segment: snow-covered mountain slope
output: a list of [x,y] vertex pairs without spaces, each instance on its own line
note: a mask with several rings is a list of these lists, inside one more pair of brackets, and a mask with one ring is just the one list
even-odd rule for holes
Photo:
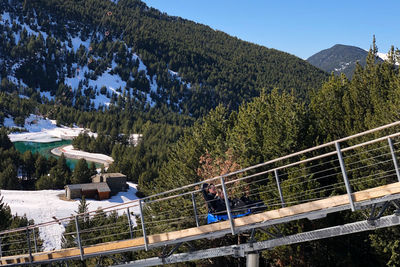
[[[35,224],[54,221],[54,217],[58,219],[69,217],[76,214],[79,204],[79,200],[70,201],[62,200],[59,197],[65,194],[65,190],[50,190],[30,191],[8,190],[1,190],[1,195],[3,198],[3,202],[7,204],[11,209],[12,214],[21,216],[25,214],[28,219],[33,219]],[[128,183],[130,189],[126,192],[121,192],[109,199],[100,201],[88,199],[87,200],[89,211],[94,211],[100,208],[107,208],[119,204],[129,202],[136,199],[136,184]],[[62,234],[65,230],[65,224],[54,224],[50,226],[40,228],[40,237],[44,242],[43,246],[45,250],[61,249]],[[139,214],[137,207],[130,210],[136,214]]]
[[[377,55],[379,57],[383,60],[385,61],[388,60],[388,53],[382,53],[378,52]],[[398,62],[394,63],[398,66],[400,65],[400,62]]]
[[[147,67],[131,47],[128,47],[122,39],[106,39],[109,32],[96,32],[84,35],[83,30],[75,33],[67,31],[66,40],[60,42],[56,36],[38,24],[35,11],[34,13],[35,19],[26,20],[8,11],[3,11],[0,15],[0,30],[11,33],[10,45],[21,46],[34,39],[37,47],[34,58],[28,58],[21,56],[0,55],[0,59],[6,68],[8,73],[6,77],[2,77],[15,84],[24,88],[30,87],[36,89],[41,96],[60,103],[67,98],[72,98],[72,105],[78,104],[98,109],[116,103],[119,97],[126,99],[135,99],[143,105],[148,104],[154,107],[156,99],[160,98],[159,93],[164,90],[157,82],[157,74],[150,75]],[[189,88],[190,84],[183,81],[177,72],[166,70],[166,74],[178,83]],[[127,65],[136,69],[128,75],[121,70]],[[114,43],[106,49],[99,49],[101,41]],[[44,77],[28,77],[30,72],[41,72]],[[52,81],[49,85],[45,85],[39,80],[56,78],[56,81]],[[65,62],[73,53],[75,58],[72,64]],[[29,70],[32,62],[37,70]],[[55,61],[53,65],[47,64],[48,60]],[[60,81],[68,88],[59,87]],[[52,25],[57,22],[49,17]],[[62,94],[56,99],[56,93]],[[55,46],[50,50],[51,45]]]
[[[280,51],[249,43],[207,26],[177,17],[173,17],[148,6],[142,1],[123,1],[95,0],[86,2],[41,0],[33,1],[14,0],[0,2],[0,62],[0,71],[6,90],[31,97],[45,102],[44,98],[48,98],[61,105],[72,106],[81,110],[89,110],[110,105],[146,112],[151,109],[161,109],[196,117],[203,116],[221,103],[233,109],[238,108],[240,104],[258,95],[261,89],[278,87],[288,91],[295,87],[299,96],[303,97],[308,93],[309,89],[325,79],[326,74],[296,57]],[[6,83],[11,81],[15,86]]]

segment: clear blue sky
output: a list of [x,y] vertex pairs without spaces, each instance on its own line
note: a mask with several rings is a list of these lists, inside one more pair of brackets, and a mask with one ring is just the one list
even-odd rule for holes
[[273,48],[293,54],[301,58],[305,59],[319,51],[330,47],[336,44],[354,45],[368,50],[372,42],[372,37],[374,33],[379,52],[387,52],[391,46],[400,47],[400,0],[373,1],[369,0],[338,0],[334,1],[316,0],[287,0],[283,1],[255,0],[242,1],[234,0],[143,0],[146,4],[170,15],[177,16],[207,25],[216,30],[220,30],[238,38],[265,46],[269,48]]

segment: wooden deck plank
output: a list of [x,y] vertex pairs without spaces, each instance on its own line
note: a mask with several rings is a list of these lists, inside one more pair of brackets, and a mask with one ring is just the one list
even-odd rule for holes
[[[269,220],[278,219],[286,217],[310,212],[349,204],[348,195],[339,195],[315,201],[278,209],[234,219],[234,225],[238,227],[250,224],[260,223]],[[154,244],[160,242],[169,241],[203,234],[213,232],[229,229],[230,225],[229,221],[224,221],[216,223],[167,233],[156,234],[148,236],[148,244]],[[358,202],[400,193],[400,182],[391,184],[357,192],[352,194],[354,201]],[[90,246],[84,248],[84,254],[90,254],[134,247],[143,246],[145,240],[141,237],[135,239],[111,242]],[[77,248],[70,248],[55,251],[36,253],[32,254],[34,261],[43,261],[51,259],[56,259],[75,256],[79,256],[81,251]],[[15,264],[23,262],[29,262],[29,255],[4,257],[0,259],[1,265],[10,264]]]

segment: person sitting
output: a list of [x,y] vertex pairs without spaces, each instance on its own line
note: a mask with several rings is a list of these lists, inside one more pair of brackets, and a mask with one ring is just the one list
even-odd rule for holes
[[[220,213],[226,211],[226,208],[225,197],[222,190],[218,188],[216,198],[217,200],[215,205],[216,207],[216,211]],[[228,201],[230,204],[229,198]]]
[[202,190],[205,201],[206,200],[208,208],[210,213],[215,214],[225,214],[226,212],[226,206],[225,202],[224,195],[221,189],[217,189],[214,184],[203,184]]
[[204,183],[202,187],[202,190],[203,196],[206,201],[209,211],[209,212],[214,213],[217,211],[217,191],[214,184],[210,184]]

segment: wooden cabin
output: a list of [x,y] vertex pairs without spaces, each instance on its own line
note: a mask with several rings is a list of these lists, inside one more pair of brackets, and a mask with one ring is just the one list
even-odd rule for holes
[[65,195],[67,199],[71,199],[80,198],[83,196],[87,197],[85,198],[99,199],[97,200],[109,199],[111,194],[111,191],[107,183],[103,182],[101,183],[95,183],[77,184],[67,185],[63,188],[65,188]]
[[128,189],[126,175],[119,173],[101,173],[91,177],[92,181],[92,183],[107,183],[111,191],[111,195],[114,195],[122,191],[126,191],[127,187]]

